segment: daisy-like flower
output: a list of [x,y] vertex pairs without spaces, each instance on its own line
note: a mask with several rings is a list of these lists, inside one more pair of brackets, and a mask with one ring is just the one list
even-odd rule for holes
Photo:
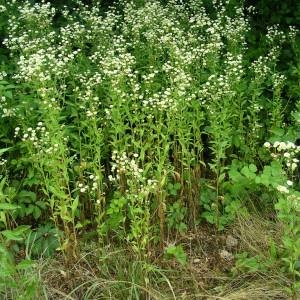
[[288,188],[284,186],[280,185],[279,186],[278,184],[277,189],[280,193],[288,194],[289,192]]

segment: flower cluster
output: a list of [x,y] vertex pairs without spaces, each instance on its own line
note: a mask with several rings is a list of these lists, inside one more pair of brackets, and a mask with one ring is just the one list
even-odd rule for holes
[[280,43],[284,42],[285,38],[286,38],[284,32],[280,30],[278,24],[274,25],[273,25],[267,28],[266,40],[271,44],[277,43],[280,42]]
[[228,54],[227,52],[227,57],[225,61],[226,69],[226,73],[231,79],[234,78],[235,82],[238,82],[241,78],[244,72],[242,63],[243,59],[243,58],[242,54],[236,55],[234,55],[229,52]]
[[3,95],[0,99],[0,110],[2,110],[1,118],[7,117],[17,116],[16,115],[18,109],[14,107],[11,107],[8,102],[6,97],[4,96]]
[[[273,144],[269,142],[265,142],[263,146],[271,152],[271,155],[274,159],[279,160],[285,165],[291,176],[298,166],[299,160],[299,159],[295,157],[300,153],[300,146],[295,145],[294,143],[289,141],[287,142],[283,142],[275,141]],[[289,180],[286,181],[285,185],[279,185],[276,187],[277,191],[283,194],[289,194],[290,192],[290,188],[294,185],[293,181],[289,179]]]
[[299,161],[296,156],[297,156],[300,151],[300,146],[298,146],[291,142],[281,142],[277,141],[272,144],[270,142],[266,142],[264,143],[264,147],[268,149],[272,152],[271,156],[276,159],[282,159],[285,163],[286,167],[292,171],[293,171],[297,168]]
[[293,208],[294,206],[294,208],[299,214],[300,210],[300,197],[299,193],[294,192],[290,194],[287,197],[287,199],[290,203]]
[[[46,4],[44,0],[39,3],[32,4],[27,0],[17,7],[18,12],[18,16],[12,16],[8,21],[8,31],[9,33],[8,38],[5,39],[3,43],[12,50],[19,50],[23,53],[27,53],[34,49],[36,50],[48,45],[52,41],[55,36],[55,32],[48,32],[55,14],[55,8],[50,6],[52,5],[48,2]],[[33,30],[28,28],[28,24],[33,24],[40,30]],[[37,37],[40,31],[47,32],[47,36]]]
[[[22,142],[28,143],[28,144],[33,146],[33,149],[35,149],[37,155],[54,155],[52,154],[58,152],[60,148],[60,144],[56,143],[58,142],[53,143],[49,132],[46,128],[43,122],[38,122],[36,127],[35,128],[29,127],[23,130],[22,131],[20,127],[16,127],[14,133],[14,137],[16,138],[20,138]],[[67,141],[67,138],[64,138],[64,141]]]
[[[8,29],[9,35],[3,42],[10,50],[21,53],[17,62],[19,70],[14,76],[16,80],[30,82],[32,81],[39,82],[51,81],[54,77],[66,75],[68,70],[67,65],[74,60],[80,50],[79,49],[71,50],[70,46],[72,39],[66,32],[70,32],[62,26],[60,34],[51,29],[52,24],[52,20],[55,14],[55,8],[51,6],[49,2],[42,1],[33,5],[29,1],[25,1],[18,8],[19,17],[10,18]],[[78,34],[76,25],[72,29],[74,33],[72,37],[74,40]],[[32,23],[39,27],[39,30],[34,30],[29,26]],[[43,31],[43,36],[38,34]]]
[[147,195],[152,191],[154,191],[157,185],[157,181],[153,179],[146,178],[144,174],[145,173],[144,169],[140,168],[138,163],[138,159],[139,155],[136,153],[129,155],[125,152],[120,154],[115,150],[112,155],[112,159],[113,161],[111,169],[112,175],[108,176],[110,181],[116,183],[122,181],[123,175],[126,182],[126,193],[132,195],[137,198],[138,194]]
[[[287,194],[289,193],[289,190],[287,186],[280,185],[279,184],[276,188],[280,193]],[[288,179],[287,184],[289,186],[291,186],[293,184],[291,180],[290,182]]]
[[0,166],[2,166],[6,164],[7,162],[7,160],[6,159],[2,159],[1,157],[0,162]]
[[91,174],[88,176],[87,183],[81,182],[83,181],[78,182],[77,185],[81,193],[84,193],[88,191],[95,192],[98,188],[98,186],[99,176],[96,176],[92,174]]
[[32,127],[29,127],[23,131],[23,134],[21,134],[21,130],[20,127],[16,127],[14,137],[16,138],[20,136],[22,141],[30,141],[32,142],[34,146],[38,147],[38,142],[40,138],[41,135],[47,137],[49,134],[44,125],[43,122],[39,122],[38,121],[37,126],[34,130]]
[[158,109],[159,110],[164,110],[168,108],[175,108],[175,102],[171,95],[171,91],[169,88],[162,92],[154,93],[153,95],[149,97],[142,100],[142,103],[143,107],[147,108],[151,111],[152,110]]
[[298,32],[299,32],[297,28],[293,26],[289,26],[289,28],[288,37],[293,41],[294,41]]
[[3,80],[7,75],[8,74],[4,71],[0,71],[0,80]]
[[138,158],[138,154],[134,152],[131,156],[131,159],[129,159],[126,153],[127,152],[124,152],[120,154],[116,151],[113,151],[112,158],[113,161],[111,169],[112,173],[116,173],[116,177],[110,176],[109,178],[111,181],[115,181],[119,179],[120,179],[120,174],[123,173],[130,173],[132,177],[138,180],[142,179],[142,177],[143,169],[139,168],[137,162],[136,163],[136,158]]
[[272,75],[272,79],[273,85],[274,90],[279,89],[281,89],[283,86],[285,82],[286,78],[283,74],[279,74],[275,73]]
[[74,90],[74,92],[78,94],[77,98],[79,102],[79,108],[83,110],[84,111],[87,118],[94,118],[98,115],[99,108],[102,103],[99,98],[96,94],[95,90],[102,82],[102,75],[98,72],[94,73],[96,74],[90,75],[89,73],[83,74],[79,74],[77,77],[83,88],[79,89],[78,85]]
[[272,74],[272,67],[273,67],[280,52],[279,46],[275,45],[270,50],[268,54],[264,56],[260,56],[259,58],[252,63],[250,69],[252,69],[255,75],[255,77],[261,80],[265,79],[268,75]]
[[219,75],[219,76],[212,74],[214,75],[209,76],[208,80],[202,85],[200,92],[200,99],[202,100],[202,104],[206,104],[210,105],[208,100],[214,99],[216,100],[220,100],[224,97],[232,95],[234,92],[231,88],[231,82],[229,77],[225,75]]
[[67,65],[70,61],[74,60],[75,56],[81,51],[79,49],[75,50],[69,54],[65,53],[63,47],[53,47],[55,46],[44,49],[40,49],[33,53],[27,56],[21,55],[18,62],[19,72],[15,74],[14,78],[21,81],[31,82],[32,81],[42,82],[49,81],[55,76],[66,75]]

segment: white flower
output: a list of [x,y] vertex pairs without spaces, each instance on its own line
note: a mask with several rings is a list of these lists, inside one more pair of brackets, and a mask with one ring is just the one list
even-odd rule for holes
[[6,7],[2,5],[0,5],[0,12],[2,12],[6,11]]
[[284,142],[280,142],[279,147],[278,145],[278,149],[279,151],[284,150],[288,147],[287,146]]
[[285,194],[289,193],[289,191],[287,187],[280,185],[278,185],[277,188],[278,191],[282,193],[287,193]]
[[284,157],[288,157],[286,158],[290,157],[290,153],[286,152],[284,153]]
[[265,142],[263,146],[267,148],[270,148],[271,146],[272,145],[268,142]]
[[3,166],[6,162],[7,164],[7,160],[5,159],[1,159],[0,162],[0,166]]
[[295,148],[295,144],[289,141],[287,144],[287,149]]
[[287,180],[287,184],[288,186],[292,186],[293,184],[294,183],[290,180]]

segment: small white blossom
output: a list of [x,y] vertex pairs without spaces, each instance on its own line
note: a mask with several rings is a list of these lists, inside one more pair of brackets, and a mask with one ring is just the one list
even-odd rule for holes
[[276,148],[280,145],[280,142],[278,141],[274,141],[276,142],[272,145]]
[[285,194],[289,193],[289,191],[287,187],[280,185],[278,185],[277,188],[278,191],[282,193],[286,193]]
[[0,12],[3,12],[7,10],[5,6],[1,5],[0,6]]

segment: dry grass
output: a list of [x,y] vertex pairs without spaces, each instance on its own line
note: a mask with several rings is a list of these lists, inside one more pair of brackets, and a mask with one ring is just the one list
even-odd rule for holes
[[273,221],[267,221],[266,218],[261,216],[257,214],[252,214],[250,218],[237,217],[237,221],[233,229],[235,237],[236,235],[240,242],[240,250],[245,250],[249,251],[252,255],[269,255],[270,243],[271,240],[279,246],[281,238],[282,232],[282,226],[279,222]]
[[182,266],[174,260],[165,260],[161,255],[161,259],[150,262],[141,261],[127,248],[118,249],[111,245],[98,252],[96,243],[90,241],[84,246],[79,259],[69,266],[64,265],[63,258],[58,256],[54,259],[43,261],[39,268],[45,295],[40,299],[119,299],[168,299],[237,300],[271,300],[290,299],[285,290],[290,285],[290,281],[281,274],[277,264],[272,265],[267,272],[237,272],[233,277],[229,269],[236,263],[222,260],[219,254],[220,250],[226,248],[226,235],[231,234],[238,239],[238,247],[232,250],[233,254],[245,251],[254,255],[268,256],[270,239],[276,242],[280,236],[280,224],[263,220],[258,216],[252,216],[248,219],[239,219],[233,227],[225,233],[218,233],[208,227],[203,227],[197,232],[190,233],[181,239],[180,243],[184,245],[189,261],[188,266]]

